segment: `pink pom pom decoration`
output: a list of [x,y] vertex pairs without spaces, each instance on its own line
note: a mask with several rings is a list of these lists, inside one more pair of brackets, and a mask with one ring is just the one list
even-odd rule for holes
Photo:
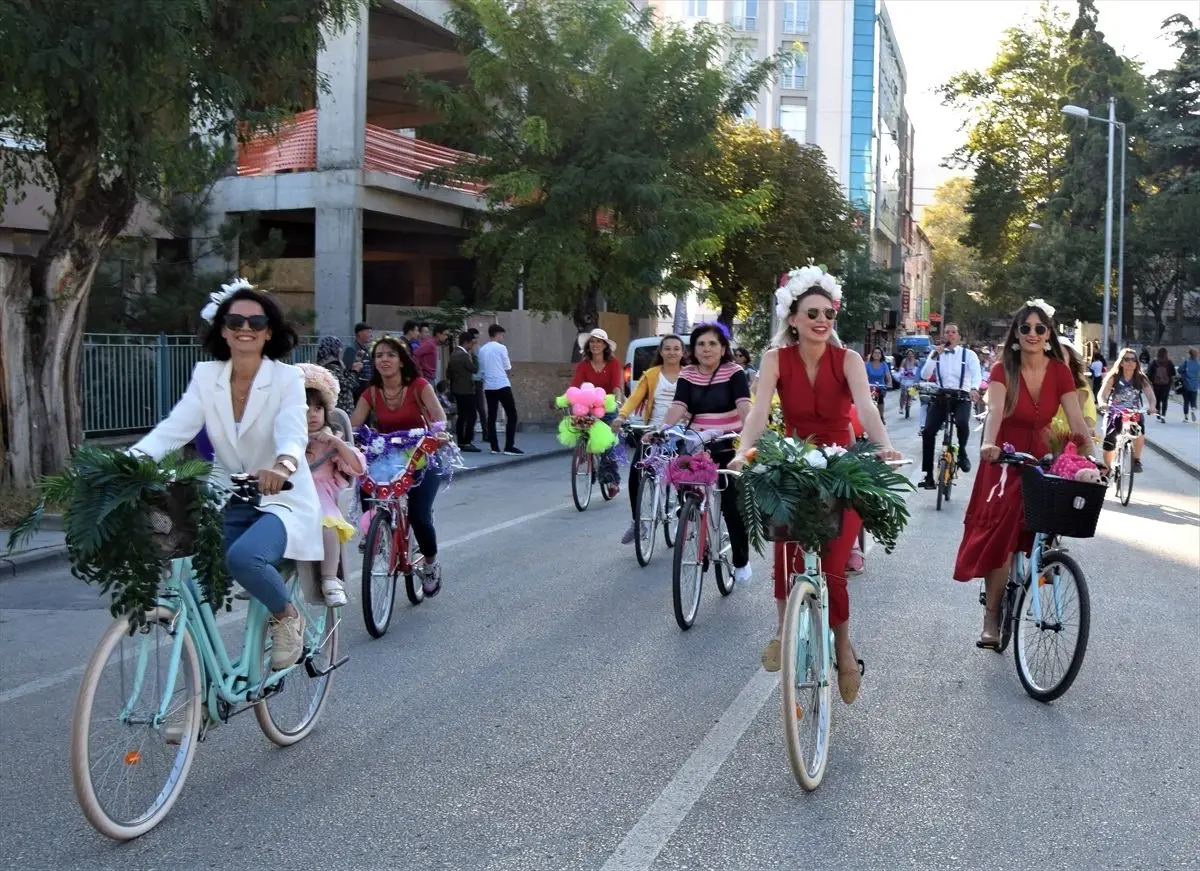
[[579,417],[585,416],[588,412],[588,406],[581,402],[576,402],[571,405],[571,412],[574,416]]

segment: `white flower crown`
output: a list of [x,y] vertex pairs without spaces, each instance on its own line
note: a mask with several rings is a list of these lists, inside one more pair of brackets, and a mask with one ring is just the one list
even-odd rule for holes
[[214,292],[209,295],[209,302],[201,311],[201,317],[211,325],[221,304],[237,291],[244,289],[254,289],[254,285],[244,278],[240,277],[232,280],[231,284],[223,284],[221,292]]
[[842,298],[841,286],[836,279],[822,268],[811,264],[810,265],[790,270],[775,293],[776,305],[776,313],[782,320],[788,317],[793,303],[811,288],[818,287],[832,299],[834,310],[840,309]]

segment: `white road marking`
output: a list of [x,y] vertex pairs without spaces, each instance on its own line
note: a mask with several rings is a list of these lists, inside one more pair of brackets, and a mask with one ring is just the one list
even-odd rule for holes
[[602,867],[600,871],[647,871],[686,817],[778,685],[780,675],[760,669],[750,680],[656,799],[628,833]]
[[[86,669],[86,663],[17,686],[0,692],[0,705],[31,695],[80,677]],[[443,551],[566,509],[570,504],[563,504],[527,514],[493,525],[441,543],[439,549]],[[217,620],[218,626],[223,626],[243,616],[243,612],[236,611],[219,616]],[[356,572],[349,580],[353,580],[359,574]]]

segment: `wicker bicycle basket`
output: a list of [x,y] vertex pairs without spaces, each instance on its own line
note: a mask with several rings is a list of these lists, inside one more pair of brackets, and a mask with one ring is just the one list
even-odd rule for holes
[[1036,467],[1026,466],[1022,468],[1022,490],[1026,528],[1032,531],[1074,538],[1093,538],[1105,498],[1105,484],[1082,482],[1042,474]]

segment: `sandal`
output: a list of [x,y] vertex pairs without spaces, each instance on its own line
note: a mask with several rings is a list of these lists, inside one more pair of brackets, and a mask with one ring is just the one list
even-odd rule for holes
[[849,704],[854,702],[860,689],[861,677],[865,672],[865,662],[855,656],[850,663],[845,666],[839,663],[837,668],[839,692],[844,703]]
[[764,669],[768,672],[778,672],[781,668],[781,640],[777,637],[773,637],[764,648],[761,655],[761,662]]

